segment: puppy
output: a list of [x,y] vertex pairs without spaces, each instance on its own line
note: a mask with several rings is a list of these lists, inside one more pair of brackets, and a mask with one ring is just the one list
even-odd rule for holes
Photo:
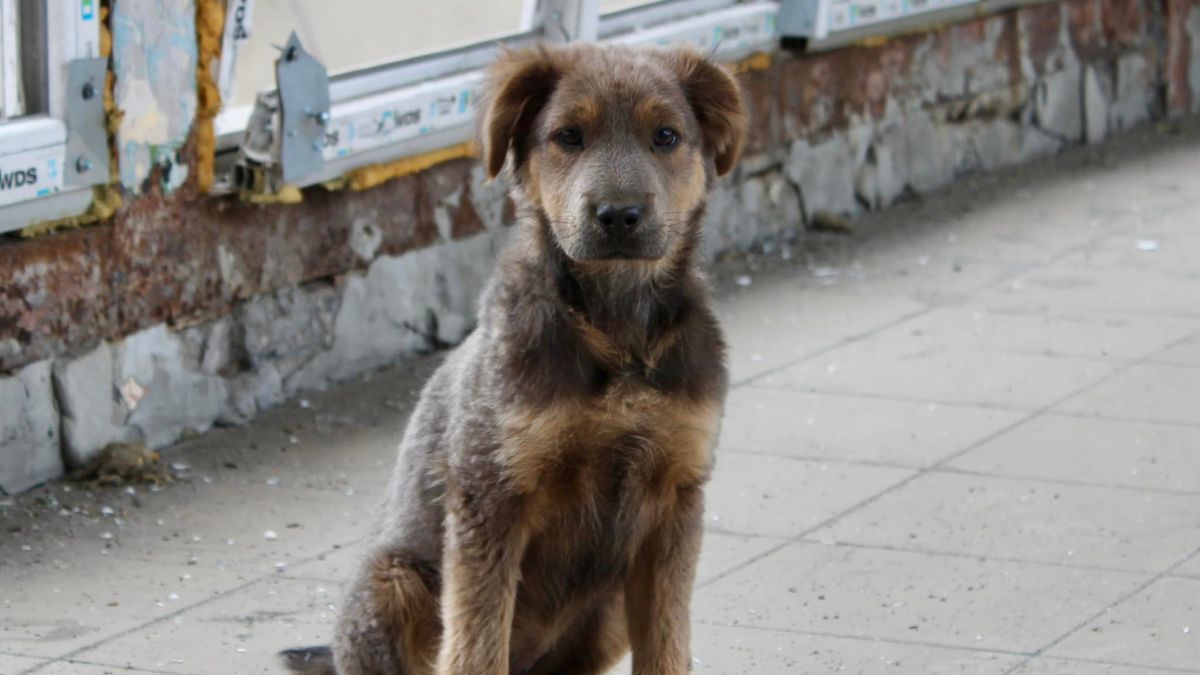
[[292,650],[283,655],[293,670],[310,673],[437,675],[604,673],[632,647],[634,674],[678,675],[689,671],[689,605],[702,533],[703,487],[709,477],[727,383],[723,338],[710,308],[698,260],[705,196],[714,178],[729,171],[738,159],[744,134],[743,103],[732,75],[694,51],[576,45],[505,53],[489,71],[490,93],[481,121],[482,158],[489,177],[510,169],[519,230],[482,297],[478,327],[432,376],[408,424],[378,530],[343,606],[333,647]]

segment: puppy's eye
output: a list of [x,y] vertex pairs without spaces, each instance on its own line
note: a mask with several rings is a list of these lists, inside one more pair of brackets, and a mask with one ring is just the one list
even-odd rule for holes
[[672,129],[664,127],[657,130],[654,135],[653,140],[655,146],[661,148],[665,148],[673,146],[678,142],[679,138],[678,133]]
[[561,145],[565,147],[574,149],[582,147],[583,139],[581,130],[577,128],[565,128],[558,130],[555,134],[555,140]]

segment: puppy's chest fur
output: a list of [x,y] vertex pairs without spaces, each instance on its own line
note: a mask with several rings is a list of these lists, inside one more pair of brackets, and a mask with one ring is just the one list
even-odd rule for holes
[[523,564],[521,601],[524,617],[542,624],[559,622],[595,594],[610,590],[623,578],[642,542],[670,515],[680,490],[697,489],[709,478],[719,421],[719,401],[698,403],[653,388],[642,375],[632,372],[614,376],[603,393],[587,398],[516,411],[506,417],[503,426],[503,468],[510,482],[529,497],[528,516],[534,527]]
[[503,426],[504,470],[517,489],[533,497],[535,513],[531,514],[537,530],[551,532],[563,525],[579,539],[605,539],[605,530],[615,530],[632,537],[647,524],[659,522],[671,507],[676,490],[701,486],[709,474],[720,412],[718,402],[694,402],[654,389],[637,373],[616,374],[604,392],[587,398],[550,403],[535,409],[519,409],[505,418]]
[[[574,311],[562,313],[532,340],[527,335],[512,341],[535,346],[519,354],[522,367],[507,370],[523,374],[514,403],[499,415],[500,467],[513,488],[561,511],[574,506],[593,517],[625,517],[632,509],[640,520],[659,521],[677,489],[701,486],[710,472],[725,390],[723,343],[714,322],[704,320],[708,313],[697,309],[676,312],[682,319],[655,332],[643,327],[648,339],[619,342]],[[534,523],[545,519],[535,512]]]

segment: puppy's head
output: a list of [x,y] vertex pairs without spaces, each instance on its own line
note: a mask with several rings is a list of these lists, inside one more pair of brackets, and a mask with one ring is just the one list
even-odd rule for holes
[[506,52],[489,71],[489,97],[481,122],[481,141],[486,172],[493,178],[508,166],[513,175],[516,198],[539,211],[549,223],[559,247],[573,260],[656,260],[670,255],[687,240],[712,177],[726,173],[735,165],[742,146],[745,116],[737,84],[727,71],[691,49],[662,50],[578,45]]

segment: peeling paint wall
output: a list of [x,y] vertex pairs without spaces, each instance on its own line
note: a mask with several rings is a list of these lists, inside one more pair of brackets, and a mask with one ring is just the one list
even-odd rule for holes
[[[117,105],[124,110],[118,135],[122,185],[131,192],[106,224],[19,241],[0,240],[0,400],[0,474],[2,490],[74,465],[108,441],[139,438],[158,446],[215,423],[238,423],[288,397],[457,340],[471,326],[475,297],[514,216],[502,182],[485,182],[479,165],[450,147],[431,165],[402,162],[355,173],[340,190],[306,189],[299,204],[258,204],[209,196],[197,187],[197,158],[206,156],[197,126],[195,6],[186,0],[120,0],[113,15]],[[824,213],[851,214],[886,207],[904,194],[930,191],[967,174],[1012,165],[1163,117],[1200,111],[1200,0],[1066,0],[1039,4],[928,31],[817,54],[775,54],[754,58],[741,77],[752,119],[743,165],[713,191],[705,242],[707,256],[772,246],[778,251]],[[42,422],[61,420],[62,436],[45,437]],[[13,415],[33,415],[40,423],[27,425]]]
[[123,113],[117,135],[119,173],[122,186],[133,193],[141,192],[155,165],[164,167],[160,175],[166,192],[176,190],[186,179],[189,169],[177,153],[188,139],[197,106],[196,77],[197,41],[195,26],[195,8],[192,0],[121,0],[114,5],[111,20],[115,81],[115,104]]

